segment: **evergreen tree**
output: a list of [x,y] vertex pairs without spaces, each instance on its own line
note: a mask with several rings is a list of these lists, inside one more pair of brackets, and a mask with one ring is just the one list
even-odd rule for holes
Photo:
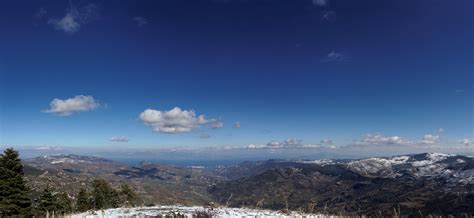
[[77,196],[76,205],[76,210],[80,212],[84,212],[89,210],[93,208],[92,204],[91,206],[91,201],[90,196],[84,188],[81,188]]
[[92,191],[92,196],[94,209],[103,209],[119,207],[120,205],[120,198],[118,192],[109,185],[105,180],[102,179],[98,179],[93,181],[92,186],[93,190]]
[[56,214],[63,214],[72,212],[72,204],[71,200],[67,194],[63,192],[58,192],[51,188],[47,187],[42,191],[38,200],[38,205],[36,209],[40,214],[44,215],[47,211],[51,214],[53,212]]
[[57,212],[62,214],[71,213],[73,210],[72,201],[68,194],[64,192],[61,192],[56,194],[57,204]]
[[120,194],[122,198],[122,203],[127,206],[136,206],[138,202],[137,201],[138,198],[137,197],[136,193],[132,190],[128,184],[122,184],[120,190]]
[[21,215],[28,215],[30,209],[31,203],[29,190],[26,186],[23,176],[24,176],[23,167],[20,160],[18,152],[12,148],[7,148],[4,152],[0,157],[0,216]]
[[55,196],[53,195],[53,191],[51,188],[47,187],[42,191],[40,196],[38,200],[38,210],[43,214],[45,214],[47,210],[48,211],[51,213],[57,210],[57,200]]

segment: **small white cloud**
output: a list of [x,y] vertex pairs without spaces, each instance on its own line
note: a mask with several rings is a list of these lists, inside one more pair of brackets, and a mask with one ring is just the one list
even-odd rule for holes
[[238,121],[234,123],[233,128],[237,128],[237,129],[241,127],[241,125],[239,121]]
[[247,149],[304,149],[325,148],[334,148],[333,144],[332,146],[317,144],[304,144],[302,140],[296,139],[286,139],[288,140],[278,141],[272,141],[266,144],[261,145],[251,144],[247,146]]
[[328,2],[328,0],[312,0],[313,5],[321,7],[323,7],[327,6]]
[[129,140],[129,138],[125,136],[114,136],[110,138],[110,141],[115,142],[128,142]]
[[422,146],[431,145],[435,144],[440,141],[440,136],[436,135],[428,134],[424,135],[421,140],[413,140],[405,139],[399,136],[385,136],[379,133],[374,133],[376,134],[369,134],[365,135],[362,139],[355,140],[355,145],[361,145],[365,146],[376,145],[391,145],[414,146]]
[[178,107],[176,107],[168,111],[162,111],[151,109],[147,109],[140,114],[139,117],[144,123],[152,127],[153,131],[160,133],[166,133],[170,134],[191,132],[202,125],[208,125],[211,129],[220,128],[223,126],[223,122],[219,120],[215,119],[206,119],[204,115],[196,116],[196,113],[192,110],[183,110]]
[[329,52],[325,58],[323,58],[322,62],[342,62],[346,60],[346,56],[339,52],[333,51]]
[[80,30],[81,26],[89,22],[97,17],[97,6],[94,4],[90,4],[83,7],[78,7],[71,5],[67,10],[65,16],[59,19],[55,18],[49,20],[48,23],[53,26],[57,30],[64,31],[65,33],[72,34],[76,33]]
[[440,139],[441,138],[437,135],[426,134],[426,136],[425,134],[420,142],[422,144],[433,144],[437,143]]
[[79,95],[72,98],[66,99],[60,99],[56,98],[51,101],[50,105],[50,109],[44,111],[44,112],[49,113],[53,113],[59,116],[69,116],[76,112],[81,112],[90,111],[95,109],[99,107],[99,103],[91,96],[90,96]]
[[216,129],[221,128],[225,125],[224,124],[221,120],[215,119],[211,119],[207,121],[209,127],[213,129]]
[[445,131],[444,128],[438,128],[436,131],[440,133],[444,132]]
[[54,19],[50,20],[49,23],[54,26],[57,30],[61,30],[69,34],[73,34],[79,30],[81,25],[77,22],[73,15],[69,13],[67,13],[63,18],[58,20]]
[[324,11],[322,15],[322,20],[327,21],[335,21],[336,19],[336,13],[333,11]]
[[474,146],[474,141],[469,139],[463,139],[458,141],[459,143],[464,145],[467,146]]
[[374,133],[376,134],[369,134],[365,135],[365,137],[357,141],[355,141],[359,144],[405,144],[409,141],[406,141],[400,137],[398,136],[385,136],[379,133]]
[[139,27],[141,27],[147,24],[148,24],[148,20],[143,17],[137,16],[138,17],[134,17],[133,20],[134,21],[136,22]]

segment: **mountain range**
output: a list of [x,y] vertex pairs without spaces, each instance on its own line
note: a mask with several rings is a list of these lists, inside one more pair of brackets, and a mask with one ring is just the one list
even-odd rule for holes
[[24,160],[26,176],[29,185],[34,189],[40,189],[50,184],[73,195],[82,187],[86,187],[95,178],[103,178],[115,185],[126,183],[132,185],[139,195],[144,205],[160,204],[167,205],[179,204],[186,205],[219,205],[231,207],[247,207],[289,211],[293,210],[333,214],[364,214],[377,216],[396,215],[409,215],[422,216],[430,214],[443,215],[474,214],[474,158],[460,155],[433,153],[421,153],[408,155],[350,160],[283,160],[249,161],[231,165],[201,166],[190,166],[186,167],[153,163],[145,161],[134,166],[96,157],[72,155],[62,155],[42,156]]

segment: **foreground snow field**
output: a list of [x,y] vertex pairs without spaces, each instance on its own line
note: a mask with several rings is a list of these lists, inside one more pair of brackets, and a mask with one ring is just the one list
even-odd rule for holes
[[[75,214],[70,217],[75,218],[91,218],[114,217],[140,217],[163,216],[176,214],[180,214],[190,218],[197,212],[208,210],[207,208],[196,206],[191,207],[179,206],[155,206],[153,207],[120,208],[102,210],[104,211],[98,211]],[[328,217],[315,214],[303,214],[294,212],[287,214],[277,211],[265,210],[261,210],[242,208],[217,208],[213,210],[214,217],[226,218],[249,217],[259,217],[263,218],[268,217],[277,217],[281,218],[292,217],[310,218],[323,217]]]

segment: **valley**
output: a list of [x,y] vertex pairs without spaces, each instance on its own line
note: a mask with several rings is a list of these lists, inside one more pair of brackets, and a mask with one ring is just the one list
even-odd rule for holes
[[136,191],[142,205],[169,205],[258,208],[279,211],[299,211],[308,213],[390,215],[401,213],[405,215],[436,214],[440,215],[472,213],[474,209],[474,158],[458,155],[451,155],[435,153],[420,154],[352,160],[285,160],[247,161],[239,164],[210,166],[181,166],[158,164],[144,161],[136,165],[129,165],[91,156],[64,155],[43,156],[24,160],[27,183],[34,189],[38,190],[51,185],[68,193],[73,197],[82,188],[86,188],[94,179],[101,178],[107,180],[114,186],[127,183]]

